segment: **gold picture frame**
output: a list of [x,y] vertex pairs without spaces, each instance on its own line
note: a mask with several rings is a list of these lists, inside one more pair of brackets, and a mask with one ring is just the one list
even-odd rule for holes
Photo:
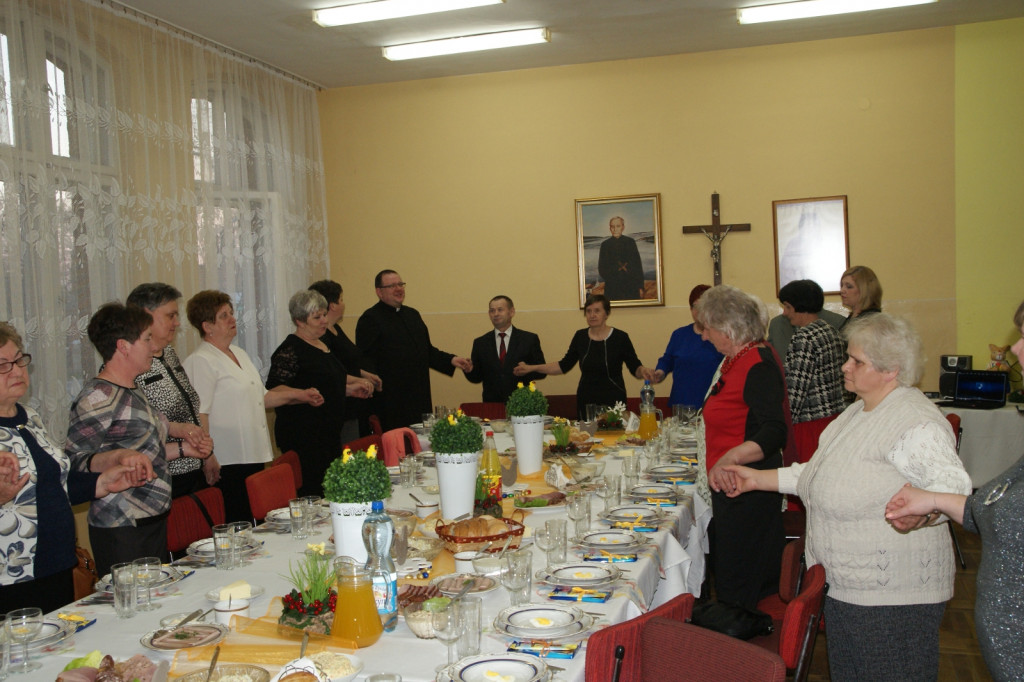
[[575,200],[576,214],[580,308],[584,306],[588,294],[605,293],[613,307],[664,306],[660,209],[660,193]]
[[847,199],[846,195],[773,201],[773,222],[776,264],[776,277],[777,293],[786,284],[794,280],[809,279],[817,282],[825,294],[838,294],[841,276],[849,267],[849,249]]

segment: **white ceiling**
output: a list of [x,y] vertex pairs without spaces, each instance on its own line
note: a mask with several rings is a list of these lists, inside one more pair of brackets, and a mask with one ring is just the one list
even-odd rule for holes
[[[944,0],[928,5],[823,18],[743,26],[736,23],[736,7],[767,4],[767,0],[507,0],[503,5],[325,29],[312,21],[312,9],[345,4],[350,0],[117,0],[123,4],[327,88],[705,51],[935,27],[1024,16],[1024,0]],[[517,28],[544,27],[551,30],[551,43],[475,53],[390,63],[382,57],[380,47],[410,42]]]

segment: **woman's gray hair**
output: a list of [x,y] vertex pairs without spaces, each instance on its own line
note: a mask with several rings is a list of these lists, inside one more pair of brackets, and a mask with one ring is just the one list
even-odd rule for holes
[[0,347],[7,345],[8,342],[13,342],[18,350],[23,353],[24,349],[22,338],[14,326],[14,325],[8,322],[0,322]]
[[326,300],[321,294],[313,290],[302,290],[293,295],[289,301],[288,308],[291,319],[295,323],[302,322],[306,322],[311,314],[318,311],[325,311],[329,308]]
[[735,287],[727,285],[717,285],[705,291],[695,305],[695,315],[704,327],[711,327],[724,333],[733,343],[743,344],[764,339],[769,318],[767,308],[760,299]]
[[920,381],[925,363],[924,347],[919,334],[910,322],[905,319],[884,313],[879,313],[855,318],[849,323],[843,333],[849,345],[857,345],[876,370],[883,372],[896,371],[898,385],[905,387],[914,386]]

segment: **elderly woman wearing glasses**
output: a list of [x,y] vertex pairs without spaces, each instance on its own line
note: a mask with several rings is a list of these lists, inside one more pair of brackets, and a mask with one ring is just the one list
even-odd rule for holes
[[31,606],[41,607],[46,613],[74,600],[73,568],[76,564],[74,519],[71,506],[145,483],[154,473],[145,455],[134,453],[112,453],[94,458],[91,473],[71,471],[68,456],[49,438],[38,413],[18,403],[28,394],[31,355],[25,354],[21,337],[11,325],[0,322],[0,612]]
[[[943,415],[914,385],[920,380],[924,360],[920,337],[907,321],[882,313],[858,317],[847,326],[848,358],[842,368],[845,387],[860,398],[824,429],[811,461],[776,470],[762,471],[731,465],[715,485],[722,493],[742,499],[753,491],[777,491],[799,495],[807,510],[806,552],[808,565],[822,564],[830,586],[825,603],[831,680],[935,680],[938,674],[939,632],[946,601],[952,597],[955,571],[950,540],[945,523],[901,534],[883,516],[888,502],[907,482],[921,488],[967,495],[972,484],[957,455],[952,430]],[[922,525],[936,521],[938,513],[916,521]]]
[[368,398],[373,394],[373,384],[369,380],[349,375],[337,354],[332,352],[323,339],[328,324],[326,299],[316,291],[304,290],[293,295],[289,302],[289,313],[296,328],[272,354],[270,371],[266,383],[268,390],[291,392],[295,389],[311,390],[313,400],[276,406],[275,435],[278,447],[283,451],[295,450],[299,456],[302,473],[304,495],[322,495],[322,481],[328,465],[341,454],[341,431],[345,417],[345,396]]
[[[762,301],[734,287],[722,285],[707,290],[697,302],[695,312],[703,327],[702,338],[710,341],[725,358],[713,377],[698,426],[699,477],[706,475],[714,491],[719,491],[725,465],[744,464],[757,469],[774,469],[782,465],[782,454],[789,432],[788,404],[782,367],[773,349],[764,341],[768,313]],[[718,600],[753,608],[762,597],[777,592],[784,536],[781,513],[781,496],[776,492],[760,492],[734,499],[721,492],[709,493],[706,482],[700,481],[699,493],[710,496],[713,515],[709,531],[711,542],[711,563]]]

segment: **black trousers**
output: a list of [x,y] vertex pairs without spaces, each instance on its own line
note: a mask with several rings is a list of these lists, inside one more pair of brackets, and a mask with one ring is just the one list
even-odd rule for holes
[[89,525],[90,542],[96,562],[98,572],[101,578],[110,572],[110,567],[114,564],[131,561],[141,557],[155,556],[165,560],[168,558],[167,535],[167,514],[152,519],[142,519],[140,525],[111,528],[102,528]]
[[729,498],[723,493],[712,493],[713,516],[710,530],[711,564],[713,569],[716,594],[718,601],[754,608],[761,598],[777,593],[782,551],[785,541],[781,512],[781,494],[758,491],[743,494],[735,498]]
[[224,498],[226,522],[253,521],[245,479],[249,476],[263,470],[266,466],[265,462],[255,464],[242,464],[222,465],[220,471],[220,479],[216,485],[221,491]]
[[73,601],[74,597],[73,567],[56,573],[30,581],[0,586],[0,613],[5,613],[19,608],[36,607],[41,608],[44,614],[57,609]]

